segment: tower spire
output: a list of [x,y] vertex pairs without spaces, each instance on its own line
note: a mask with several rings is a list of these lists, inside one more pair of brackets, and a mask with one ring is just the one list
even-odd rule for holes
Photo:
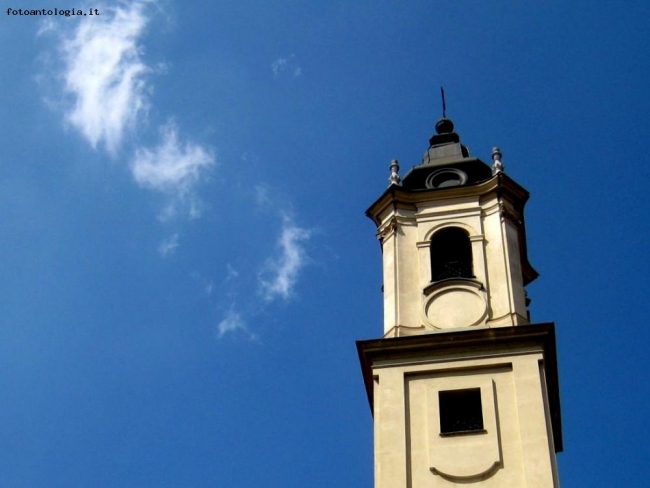
[[454,125],[452,121],[446,117],[446,101],[444,87],[440,87],[442,106],[442,117],[436,124],[435,128],[437,134],[452,133],[454,129]]
[[444,87],[441,86],[440,88],[441,92],[442,106],[442,117],[445,118],[446,118],[446,103],[445,96]]

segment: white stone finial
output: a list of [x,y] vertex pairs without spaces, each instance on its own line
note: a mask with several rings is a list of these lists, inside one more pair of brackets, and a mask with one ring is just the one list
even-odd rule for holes
[[492,150],[492,154],[493,164],[492,169],[493,175],[504,172],[505,167],[501,160],[502,154],[498,147],[494,147]]
[[394,185],[399,185],[401,181],[401,179],[398,173],[399,171],[399,165],[398,160],[394,159],[393,158],[390,165],[390,169],[389,186]]

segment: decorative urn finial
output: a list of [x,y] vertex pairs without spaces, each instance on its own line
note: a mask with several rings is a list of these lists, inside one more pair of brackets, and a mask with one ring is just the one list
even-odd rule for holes
[[502,154],[498,147],[494,147],[492,150],[493,167],[492,168],[493,175],[504,172],[505,167],[501,160]]
[[398,160],[394,159],[392,161],[391,159],[390,169],[389,186],[394,185],[399,185],[401,181],[401,179],[398,173],[399,171],[399,165]]

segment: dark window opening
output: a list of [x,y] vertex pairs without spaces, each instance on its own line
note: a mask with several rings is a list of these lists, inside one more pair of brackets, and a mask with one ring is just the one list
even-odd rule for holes
[[440,426],[440,432],[442,435],[449,434],[458,434],[484,431],[480,388],[473,389],[442,391],[439,392]]
[[431,255],[431,265],[432,281],[437,281],[450,278],[474,278],[473,269],[471,245],[468,233],[458,227],[449,227],[441,230],[435,233],[432,238],[430,251]]

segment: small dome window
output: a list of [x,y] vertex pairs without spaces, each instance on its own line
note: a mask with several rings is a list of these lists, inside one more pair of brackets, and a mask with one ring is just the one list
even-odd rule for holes
[[457,227],[448,227],[437,232],[432,236],[430,249],[431,257],[431,281],[438,281],[451,278],[473,278],[473,268],[471,244],[468,233],[462,229]]
[[436,171],[428,176],[425,182],[425,186],[430,189],[434,189],[451,187],[464,185],[467,181],[467,174],[464,172],[454,168],[447,168]]

